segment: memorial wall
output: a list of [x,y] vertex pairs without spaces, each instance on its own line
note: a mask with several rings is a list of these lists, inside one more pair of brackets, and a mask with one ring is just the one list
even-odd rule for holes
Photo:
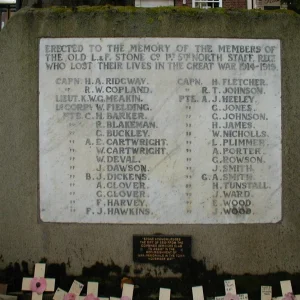
[[190,256],[199,261],[205,259],[207,270],[217,266],[219,272],[262,274],[283,271],[295,274],[300,268],[298,232],[300,228],[298,191],[300,184],[297,174],[299,166],[299,77],[300,64],[297,60],[300,37],[296,29],[300,22],[298,16],[280,13],[200,11],[189,9],[132,10],[112,8],[94,9],[80,8],[76,13],[62,9],[24,9],[14,16],[0,35],[1,87],[1,164],[2,168],[0,238],[5,246],[1,250],[0,266],[4,267],[10,262],[35,262],[44,257],[51,263],[69,262],[67,272],[75,275],[98,261],[139,269],[156,268],[147,264],[155,258],[156,249],[163,247],[170,260]]

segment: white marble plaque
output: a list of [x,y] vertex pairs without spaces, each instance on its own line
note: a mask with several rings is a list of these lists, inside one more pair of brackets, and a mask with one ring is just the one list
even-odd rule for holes
[[43,222],[117,223],[149,223],[153,224],[174,223],[273,223],[281,220],[281,101],[280,40],[168,38],[49,38],[40,40],[39,65],[40,216]]

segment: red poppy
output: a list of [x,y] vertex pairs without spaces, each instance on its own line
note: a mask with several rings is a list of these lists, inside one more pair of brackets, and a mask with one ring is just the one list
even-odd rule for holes
[[240,300],[239,296],[238,295],[234,295],[234,294],[229,293],[225,295],[224,300]]
[[30,287],[32,292],[35,292],[40,295],[46,290],[46,284],[47,286],[46,279],[44,278],[36,278],[36,277],[31,280]]

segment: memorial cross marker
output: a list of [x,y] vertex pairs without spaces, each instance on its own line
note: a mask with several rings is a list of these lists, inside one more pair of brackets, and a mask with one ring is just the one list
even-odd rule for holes
[[99,300],[98,295],[98,286],[99,286],[98,282],[88,282],[87,285],[87,292],[86,296],[81,296],[80,295],[79,300]]
[[124,282],[122,291],[122,295],[121,300],[123,297],[123,300],[132,300],[133,297],[134,285],[125,283]]
[[279,40],[255,39],[145,38],[41,38],[39,50],[39,103],[40,217],[43,222],[185,224],[210,223],[273,223],[281,220],[281,64]]
[[171,290],[169,289],[164,288],[160,288],[159,295],[159,300],[170,300]]
[[300,295],[295,295],[294,296],[292,287],[290,279],[286,281],[282,281],[280,282],[282,294],[283,296],[279,297],[275,297],[272,299],[277,300],[300,300]]
[[[124,283],[122,285],[122,294],[121,298],[114,297],[110,297],[110,300],[132,300],[133,296],[134,286],[135,285]],[[99,299],[102,300],[102,298]]]
[[44,291],[54,291],[55,287],[55,279],[51,279],[45,278],[44,279],[45,273],[46,264],[38,263],[35,266],[34,274],[34,278],[23,278],[22,285],[22,291],[32,291],[32,300],[42,300],[43,296]]
[[202,288],[202,286],[198,286],[196,287],[192,287],[193,300],[204,300],[203,286]]
[[270,286],[261,286],[261,300],[272,300],[272,287]]
[[226,280],[224,281],[225,291],[225,296],[221,296],[215,297],[215,300],[248,300],[248,295],[246,294],[238,294],[237,296],[236,289],[235,280]]
[[84,286],[83,284],[75,280],[74,280],[70,289],[69,292],[67,292],[59,288],[58,287],[53,297],[54,300],[79,300],[80,298],[80,294]]

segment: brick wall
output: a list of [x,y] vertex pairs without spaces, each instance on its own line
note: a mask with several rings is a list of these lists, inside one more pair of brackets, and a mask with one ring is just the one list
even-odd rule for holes
[[[183,0],[175,0],[175,6],[183,6]],[[186,6],[192,7],[192,0],[186,0]]]
[[226,8],[247,8],[247,4],[246,0],[223,0],[223,7]]

